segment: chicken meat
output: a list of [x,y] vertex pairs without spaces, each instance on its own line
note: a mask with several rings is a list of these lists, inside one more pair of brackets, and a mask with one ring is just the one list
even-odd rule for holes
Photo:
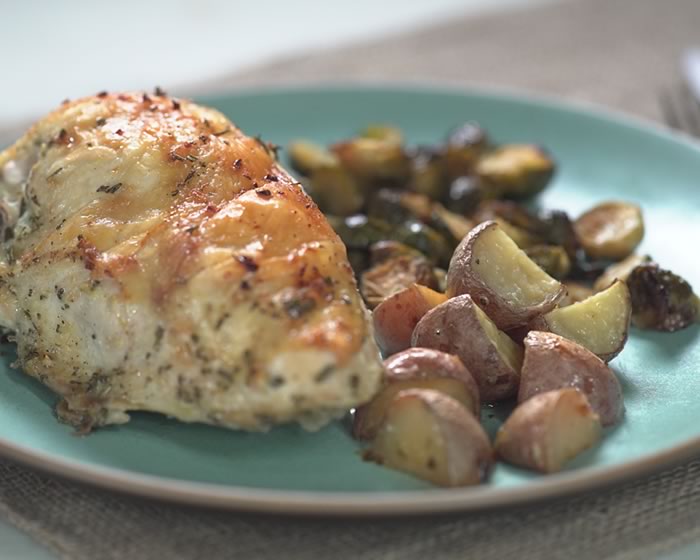
[[100,94],[65,104],[32,127],[16,144],[0,154],[0,215],[3,238],[0,266],[0,324],[17,343],[18,366],[60,395],[57,416],[84,432],[98,426],[128,422],[130,411],[154,411],[188,422],[200,422],[247,430],[264,430],[277,423],[295,421],[312,430],[371,398],[381,381],[382,368],[365,307],[357,291],[344,246],[302,187],[277,162],[273,146],[245,135],[219,112],[157,92],[152,95],[140,93]]

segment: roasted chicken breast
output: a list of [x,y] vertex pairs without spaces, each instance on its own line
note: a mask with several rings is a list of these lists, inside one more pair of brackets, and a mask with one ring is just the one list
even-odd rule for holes
[[0,154],[0,190],[4,240],[0,268],[0,324],[17,340],[18,366],[59,393],[58,417],[85,432],[96,426],[127,422],[129,410],[158,411],[185,422],[201,422],[249,430],[264,430],[277,423],[296,421],[312,429],[371,398],[380,383],[382,368],[366,310],[357,291],[345,248],[314,203],[277,163],[272,146],[246,136],[219,112],[169,97],[159,91],[152,95],[139,93],[103,94],[67,103],[36,124],[18,143]]

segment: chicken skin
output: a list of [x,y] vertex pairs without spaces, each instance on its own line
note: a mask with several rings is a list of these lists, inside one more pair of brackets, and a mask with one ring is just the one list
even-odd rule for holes
[[24,137],[0,155],[0,203],[3,237],[0,265],[0,324],[17,341],[18,366],[59,394],[58,417],[85,432],[98,426],[128,422],[130,410],[157,411],[185,422],[200,422],[254,431],[293,420],[312,430],[373,397],[381,380],[382,368],[366,310],[358,293],[344,246],[310,198],[276,161],[274,149],[258,139],[247,137],[219,112],[157,93],[153,95],[139,93],[101,94],[65,104],[32,127]]

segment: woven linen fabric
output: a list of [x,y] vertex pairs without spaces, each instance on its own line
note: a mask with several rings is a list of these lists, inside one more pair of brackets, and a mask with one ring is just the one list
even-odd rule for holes
[[[645,560],[700,539],[700,463],[700,459],[657,475],[600,492],[531,506],[479,513],[366,520],[279,517],[200,510],[121,496],[67,482],[0,460],[0,517],[17,526],[62,558],[74,560],[239,558],[244,559],[322,559],[402,560],[486,558],[527,560],[580,559]],[[194,93],[268,84],[392,80],[497,86],[534,91],[604,105],[659,121],[658,93],[676,82],[678,57],[684,47],[700,42],[700,0],[579,0],[472,18],[454,19],[448,23],[358,46],[295,57],[189,89]]]

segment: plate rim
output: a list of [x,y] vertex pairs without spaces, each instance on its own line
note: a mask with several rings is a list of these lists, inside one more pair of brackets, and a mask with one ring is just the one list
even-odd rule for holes
[[[96,465],[69,459],[12,442],[0,436],[0,456],[37,470],[79,483],[136,496],[152,498],[166,502],[248,512],[308,515],[361,516],[406,515],[482,510],[521,505],[579,494],[654,473],[700,455],[700,434],[663,450],[621,463],[603,467],[588,467],[540,478],[519,486],[495,487],[487,485],[466,488],[395,491],[368,491],[350,492],[285,490],[247,487],[190,481],[132,472],[125,469]],[[700,145],[684,134],[667,129],[656,122],[591,103],[506,88],[474,87],[404,82],[321,83],[277,86],[247,87],[229,91],[196,95],[203,103],[214,103],[219,100],[256,95],[370,93],[446,95],[495,99],[505,102],[528,105],[614,124],[646,134],[652,134],[700,156]]]

